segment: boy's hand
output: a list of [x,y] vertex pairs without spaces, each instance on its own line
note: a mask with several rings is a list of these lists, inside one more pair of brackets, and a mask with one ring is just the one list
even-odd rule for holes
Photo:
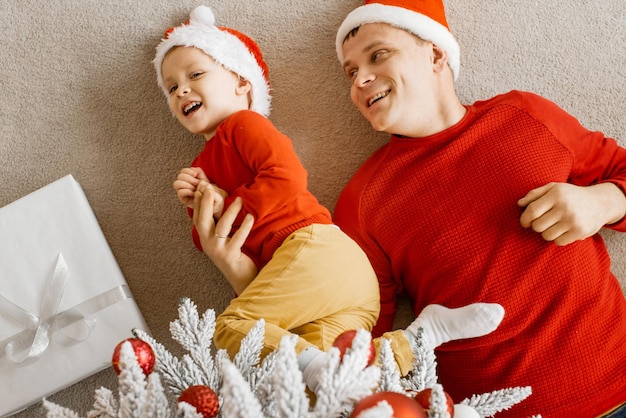
[[541,234],[546,241],[552,241],[556,244],[562,246],[587,238],[595,234],[605,225],[617,222],[624,217],[626,210],[626,198],[619,188],[611,183],[602,183],[586,187],[573,185],[568,183],[550,183],[532,190],[524,197],[518,201],[518,205],[525,208],[520,218],[521,225],[525,228],[529,228]]
[[175,191],[180,202],[187,207],[193,208],[194,194],[200,181],[209,181],[201,168],[195,167],[188,167],[181,170],[173,184]]
[[220,188],[214,184],[201,180],[198,186],[197,185],[197,190],[203,194],[210,190],[213,194],[214,198],[213,209],[213,216],[218,220],[222,217],[222,213],[224,209],[224,202],[228,194],[226,191]]

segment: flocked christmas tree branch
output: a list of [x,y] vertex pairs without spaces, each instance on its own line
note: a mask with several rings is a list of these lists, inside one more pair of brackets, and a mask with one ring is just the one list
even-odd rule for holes
[[[133,330],[135,336],[151,345],[156,357],[155,371],[146,377],[129,342],[121,344],[117,398],[108,388],[96,389],[94,405],[86,418],[170,418],[174,409],[176,417],[187,418],[213,417],[222,418],[316,418],[347,417],[359,403],[375,392],[392,392],[409,396],[427,388],[431,389],[429,418],[449,418],[444,389],[437,381],[435,355],[420,333],[413,344],[415,358],[413,371],[407,377],[400,377],[389,341],[382,340],[379,356],[379,366],[366,366],[371,335],[363,330],[358,330],[350,348],[340,359],[339,349],[332,348],[329,352],[316,396],[312,399],[306,389],[297,362],[295,350],[295,337],[284,337],[279,348],[261,360],[264,332],[264,321],[260,320],[243,340],[239,352],[231,362],[225,350],[216,350],[211,346],[215,327],[215,312],[209,309],[200,317],[195,304],[185,297],[178,308],[179,318],[170,324],[171,337],[188,352],[178,359],[163,345],[141,330]],[[490,417],[524,400],[532,393],[530,387],[516,387],[473,396],[460,403],[472,408],[480,417]],[[209,414],[198,405],[180,401],[172,408],[161,382],[162,377],[171,395],[178,397],[199,386],[213,393],[215,398],[209,403],[201,397],[214,413]],[[359,413],[358,418],[386,418],[394,415],[392,402],[382,401]],[[48,418],[80,418],[76,412],[44,400]]]

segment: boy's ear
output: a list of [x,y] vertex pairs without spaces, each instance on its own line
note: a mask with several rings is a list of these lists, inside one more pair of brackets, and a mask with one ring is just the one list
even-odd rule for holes
[[243,77],[240,76],[238,77],[239,81],[236,89],[236,93],[240,95],[247,95],[251,90],[251,83]]

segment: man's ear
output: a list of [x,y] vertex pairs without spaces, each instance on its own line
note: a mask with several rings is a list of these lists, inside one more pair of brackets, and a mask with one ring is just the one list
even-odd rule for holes
[[239,76],[238,79],[239,79],[238,84],[236,88],[236,93],[239,95],[247,95],[251,90],[251,83],[243,77]]
[[441,72],[447,68],[448,68],[448,61],[447,52],[441,48],[434,44],[432,44],[432,60],[433,68],[435,72]]

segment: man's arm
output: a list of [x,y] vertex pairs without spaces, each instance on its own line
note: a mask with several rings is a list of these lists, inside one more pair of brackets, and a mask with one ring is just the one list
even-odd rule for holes
[[518,201],[518,205],[525,208],[520,219],[521,225],[526,228],[531,228],[542,235],[546,241],[552,241],[556,244],[561,246],[590,237],[599,231],[603,226],[616,223],[623,219],[626,214],[626,196],[615,184],[606,182],[584,187],[565,183],[550,183],[532,190],[524,197]]
[[215,198],[214,191],[204,183],[199,186],[194,198],[194,216],[193,221],[199,236],[203,251],[223,274],[236,294],[241,294],[258,273],[258,269],[252,260],[241,251],[242,247],[252,228],[254,221],[252,214],[246,214],[240,227],[230,238],[229,235],[235,221],[243,206],[241,198],[237,198],[222,215],[217,225],[213,215]]

